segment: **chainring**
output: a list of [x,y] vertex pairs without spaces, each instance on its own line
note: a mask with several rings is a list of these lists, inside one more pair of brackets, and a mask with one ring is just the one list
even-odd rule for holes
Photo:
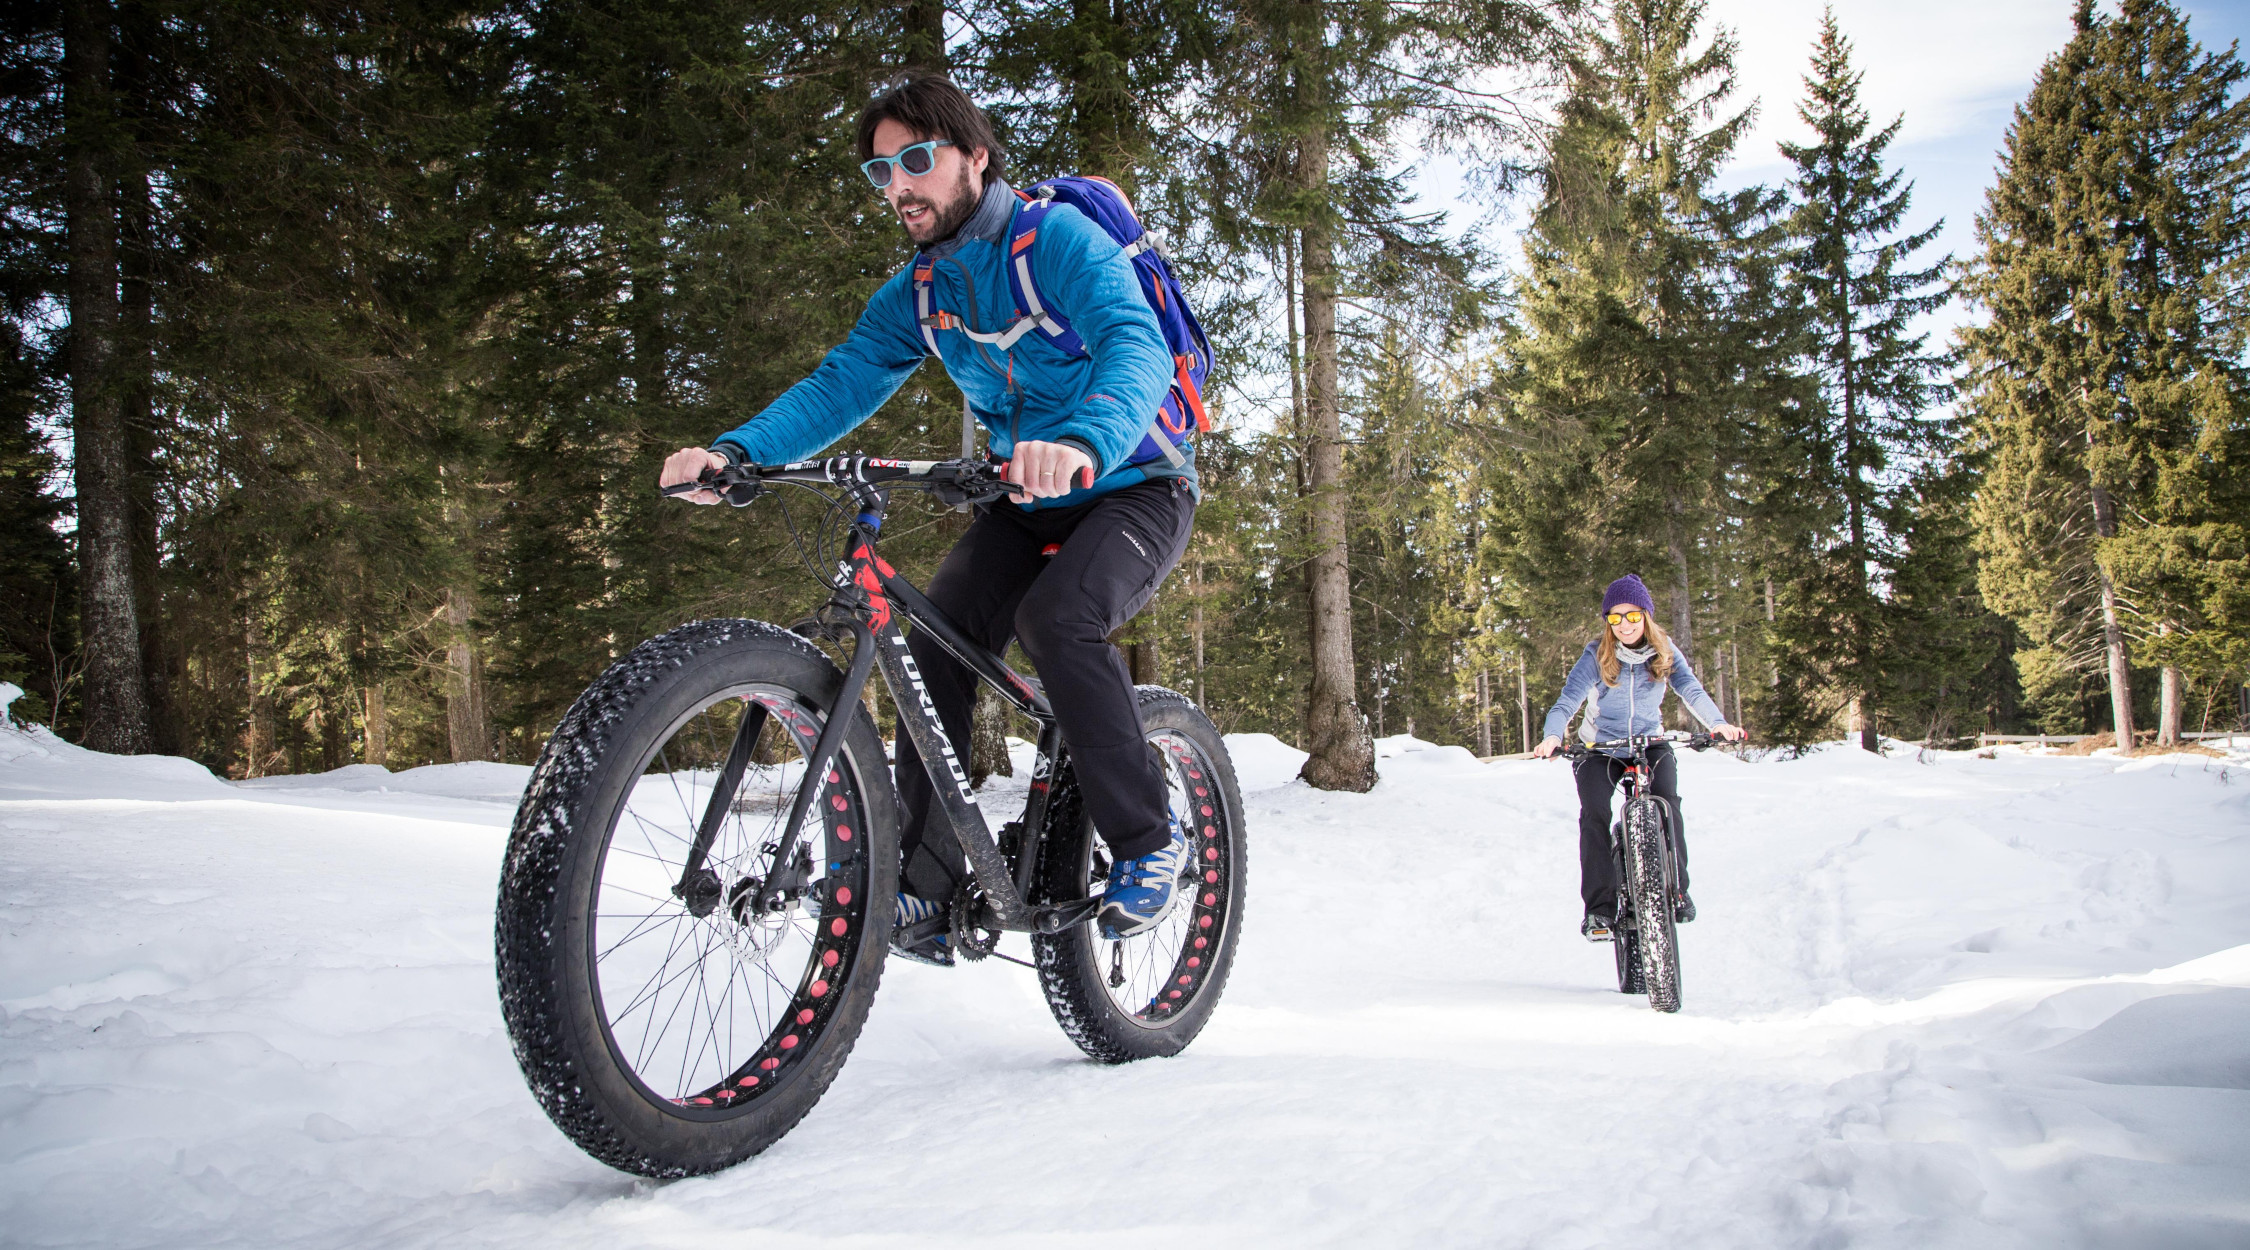
[[971,962],[980,961],[993,953],[1002,937],[1002,929],[981,923],[981,918],[986,909],[983,892],[970,887],[957,891],[952,908],[950,940],[956,957]]

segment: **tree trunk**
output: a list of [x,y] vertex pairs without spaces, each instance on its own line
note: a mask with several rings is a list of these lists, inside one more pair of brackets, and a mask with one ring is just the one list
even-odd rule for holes
[[[2103,633],[2107,658],[2114,733],[2119,748],[2129,754],[2135,747],[2131,678],[2115,586],[2105,565],[2096,556],[2103,620]],[[2092,489],[2092,500],[2097,532],[2104,540],[2116,535],[2114,505],[2108,491],[2096,485]]]
[[275,754],[275,730],[271,703],[263,689],[262,664],[263,640],[254,616],[245,625],[245,668],[248,704],[248,714],[243,743],[243,777],[254,778],[265,776]]
[[1160,683],[1160,655],[1159,644],[1154,638],[1129,643],[1126,650],[1129,671],[1133,682],[1137,685],[1154,685]]
[[1524,750],[1529,751],[1534,744],[1532,733],[1527,684],[1527,656],[1518,655],[1518,680],[1519,710],[1521,718],[1522,740]]
[[2182,708],[2180,671],[2175,667],[2168,665],[2161,669],[2161,687],[2160,720],[2156,745],[2164,747],[2178,747],[2182,740]]
[[1203,563],[1199,560],[1193,565],[1192,580],[1194,598],[1193,621],[1194,668],[1195,674],[1195,700],[1198,707],[1206,709],[1204,683],[1205,651],[1203,588]]
[[387,768],[388,750],[388,734],[387,711],[384,690],[379,682],[364,687],[363,696],[364,738],[363,753],[364,763]]
[[1491,756],[1493,752],[1491,727],[1491,709],[1489,672],[1481,668],[1476,674],[1476,685],[1478,704],[1478,756]]
[[993,690],[979,683],[973,703],[969,759],[972,788],[981,787],[989,776],[1014,776],[1007,748],[1008,713],[1006,704]]
[[[1684,655],[1692,654],[1693,637],[1691,573],[1686,548],[1675,524],[1668,532],[1667,552],[1673,566],[1675,578],[1670,595],[1672,641]],[[1673,513],[1679,513],[1683,508],[1676,499],[1672,503]]]
[[471,630],[474,606],[473,594],[462,588],[448,588],[444,613],[448,627],[446,704],[449,747],[453,763],[492,759],[492,740],[486,715],[481,660]]
[[[1353,649],[1336,330],[1337,313],[1332,232],[1326,217],[1316,216],[1302,229],[1307,411],[1309,425],[1311,559],[1307,567],[1311,616],[1311,690],[1305,719],[1310,754],[1301,774],[1315,788],[1365,792],[1376,780],[1374,750],[1365,719],[1356,702],[1356,674]],[[1317,129],[1299,142],[1300,169],[1316,191],[1326,192],[1328,145],[1326,133]]]
[[[1771,577],[1767,575],[1764,579],[1764,597],[1765,619],[1770,628],[1776,621],[1776,604],[1774,584]],[[1768,636],[1769,676],[1769,688],[1778,688],[1778,660],[1773,653],[1771,631],[1769,627]]]
[[73,0],[65,6],[65,204],[68,248],[69,362],[80,575],[83,669],[84,745],[94,750],[131,754],[152,750],[134,573],[130,443],[123,412],[124,379],[120,377],[117,220],[112,188],[115,117],[109,79],[111,10],[105,0]]
[[1730,642],[1729,648],[1732,670],[1733,713],[1731,723],[1740,726],[1743,722],[1741,679],[1739,659],[1739,646],[1738,642]]
[[904,9],[902,64],[908,70],[944,72],[949,64],[944,31],[945,5],[943,0],[909,0]]

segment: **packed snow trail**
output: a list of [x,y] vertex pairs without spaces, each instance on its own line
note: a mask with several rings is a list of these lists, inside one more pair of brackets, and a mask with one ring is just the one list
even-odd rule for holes
[[2245,760],[1874,756],[1834,749],[1791,763],[1687,755],[1681,777],[1700,920],[1682,929],[1685,1011],[1666,1017],[1613,990],[1610,951],[1576,936],[1574,797],[1563,763],[1477,763],[1464,751],[1390,739],[1370,795],[1320,794],[1290,780],[1300,756],[1269,737],[1234,737],[1252,840],[1241,960],[1210,1028],[1181,1058],[1108,1068],[1084,1062],[1049,1019],[1031,973],[996,961],[947,971],[892,960],[869,1027],[829,1095],[767,1154],[718,1176],[655,1186],[593,1164],[549,1126],[520,1081],[496,1007],[491,964],[492,891],[523,768],[470,765],[224,783],[184,760],[95,756],[47,737],[0,729],[0,1246],[854,1246],[1367,1245],[1544,1247],[2242,1245],[2250,1242],[2250,766]]

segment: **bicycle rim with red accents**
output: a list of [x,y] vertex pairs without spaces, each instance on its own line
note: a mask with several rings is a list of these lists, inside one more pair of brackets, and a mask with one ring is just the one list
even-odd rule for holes
[[[822,1040],[853,968],[868,905],[863,786],[846,759],[832,763],[818,798],[795,837],[782,828],[825,716],[785,687],[745,684],[682,717],[659,738],[608,823],[588,940],[597,1014],[613,1058],[646,1097],[672,1115],[719,1120],[747,1112],[805,1067]],[[754,761],[746,768],[705,861],[721,884],[720,903],[699,918],[672,891],[740,721],[753,702],[768,714]],[[799,854],[810,876],[778,909],[762,910],[755,904],[777,864]]]
[[[1179,880],[1185,900],[1154,928],[1118,942],[1097,936],[1095,955],[1105,988],[1120,1014],[1148,1028],[1164,1028],[1193,1006],[1208,985],[1230,918],[1235,877],[1228,823],[1231,819],[1210,762],[1190,737],[1174,731],[1154,730],[1148,738],[1161,760],[1170,808],[1188,834],[1191,853]],[[1090,872],[1089,891],[1097,894],[1104,886],[1101,871]]]

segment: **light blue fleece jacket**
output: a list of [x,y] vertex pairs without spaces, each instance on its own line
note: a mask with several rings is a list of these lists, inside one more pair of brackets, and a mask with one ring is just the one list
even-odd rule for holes
[[[1130,260],[1101,227],[1067,204],[1048,210],[1033,245],[1033,267],[1042,297],[1065,317],[1087,347],[1086,356],[1069,356],[1034,329],[1004,353],[952,329],[935,332],[944,366],[989,434],[990,453],[1005,460],[1021,440],[1070,443],[1087,453],[1096,467],[1094,485],[1024,507],[1067,507],[1159,475],[1194,477],[1191,447],[1183,470],[1158,460],[1155,474],[1125,464],[1143,437],[1173,378],[1174,366]],[[850,336],[811,373],[742,425],[715,440],[713,450],[766,465],[807,459],[849,433],[886,402],[926,356],[909,266],[884,284],[869,303]],[[979,332],[998,332],[1017,320],[1006,269],[1013,217],[1022,202],[997,178],[985,188],[976,211],[953,238],[925,250],[933,259],[933,308],[955,314]]]
[[[1597,658],[1598,640],[1588,643],[1567,678],[1563,690],[1547,715],[1543,734],[1561,739],[1578,707],[1594,695],[1593,740],[1619,740],[1634,734],[1652,734],[1662,731],[1661,709],[1666,685],[1654,676],[1650,663],[1629,663],[1621,653],[1618,685],[1612,687],[1603,683]],[[1706,729],[1725,722],[1724,714],[1706,693],[1677,644],[1671,644],[1670,685]],[[1624,751],[1609,752],[1623,759]]]

